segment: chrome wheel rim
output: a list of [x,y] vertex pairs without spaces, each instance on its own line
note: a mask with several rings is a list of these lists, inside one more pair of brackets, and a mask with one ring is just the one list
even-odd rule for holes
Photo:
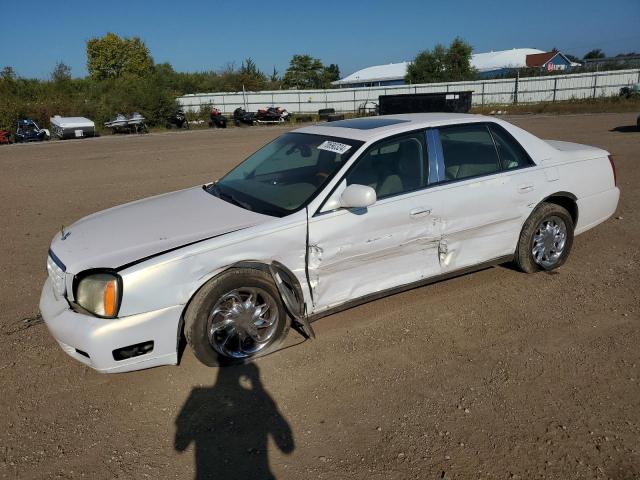
[[242,287],[226,293],[215,304],[209,316],[207,326],[208,339],[215,351],[224,356],[235,358],[244,358],[254,355],[267,346],[274,335],[277,327],[278,311],[275,299],[262,288]]
[[539,224],[533,237],[532,254],[535,262],[545,268],[550,268],[557,264],[563,253],[566,245],[567,235],[567,229],[563,220],[555,215],[544,220]]

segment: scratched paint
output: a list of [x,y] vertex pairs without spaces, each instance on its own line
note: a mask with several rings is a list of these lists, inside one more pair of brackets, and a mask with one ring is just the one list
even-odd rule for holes
[[434,274],[439,270],[437,249],[440,238],[440,222],[437,218],[426,217],[414,219],[410,215],[410,211],[431,205],[422,205],[427,200],[421,195],[415,195],[408,198],[382,200],[365,211],[353,211],[341,210],[310,218],[309,232],[310,236],[309,264],[310,282],[314,291],[314,313],[352,299],[393,287],[397,284],[410,283]]

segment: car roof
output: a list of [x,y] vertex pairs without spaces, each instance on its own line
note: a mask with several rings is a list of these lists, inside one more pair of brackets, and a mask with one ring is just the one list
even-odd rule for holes
[[406,114],[366,117],[317,124],[295,130],[292,132],[324,135],[352,139],[366,142],[391,135],[424,128],[461,123],[465,123],[489,121],[496,122],[493,118],[482,115],[453,113],[416,113],[412,114]]

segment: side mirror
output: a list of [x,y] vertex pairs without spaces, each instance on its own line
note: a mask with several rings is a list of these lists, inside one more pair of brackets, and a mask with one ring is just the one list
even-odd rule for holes
[[376,202],[377,198],[375,190],[368,186],[356,184],[353,184],[346,187],[342,193],[340,199],[340,207],[347,208],[365,208],[372,205]]

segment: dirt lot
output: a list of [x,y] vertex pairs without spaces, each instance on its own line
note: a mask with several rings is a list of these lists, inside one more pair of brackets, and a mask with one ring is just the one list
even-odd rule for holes
[[616,216],[605,224],[577,238],[569,263],[553,274],[526,275],[501,266],[390,297],[321,320],[315,324],[318,340],[305,342],[293,331],[288,340],[291,347],[245,367],[219,370],[203,367],[187,349],[180,365],[118,375],[101,375],[68,358],[52,339],[37,315],[48,245],[55,232],[86,214],[137,198],[202,183],[220,175],[255,148],[282,132],[280,128],[254,128],[160,134],[0,147],[0,201],[2,205],[0,274],[0,478],[268,478],[291,479],[592,478],[639,479],[640,475],[640,199],[640,134],[621,127],[636,123],[632,114],[600,114],[596,115],[513,117],[515,123],[543,137],[592,144],[610,150],[615,156],[622,199]]

